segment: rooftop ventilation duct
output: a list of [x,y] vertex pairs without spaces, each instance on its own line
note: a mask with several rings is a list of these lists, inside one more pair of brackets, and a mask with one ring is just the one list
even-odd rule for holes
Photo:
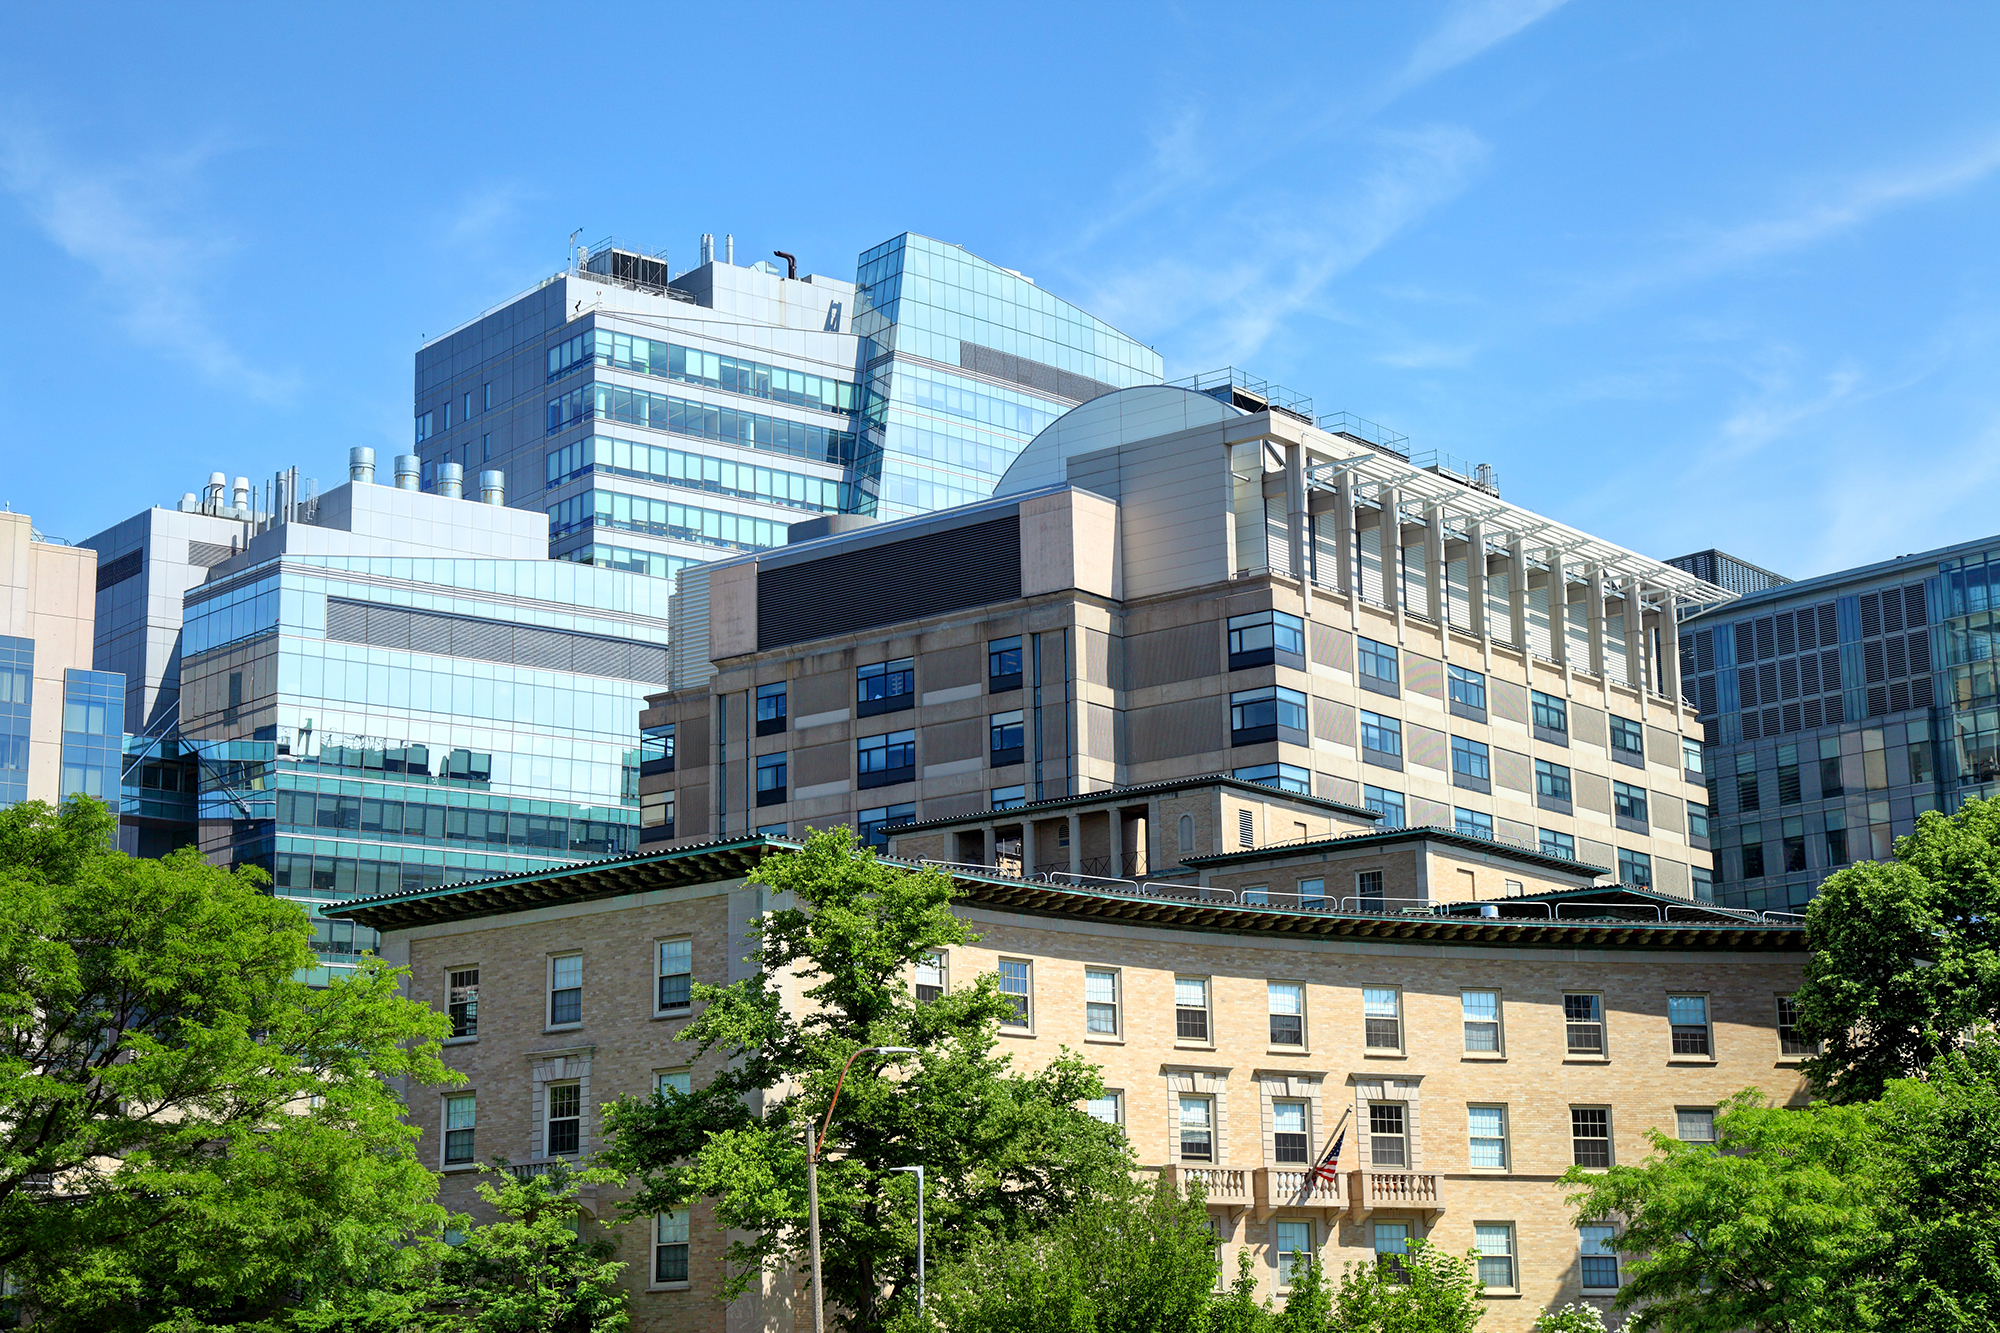
[[704,265],[711,263],[714,258],[714,235],[709,233],[703,233],[700,240],[699,253],[699,262]]
[[396,455],[395,464],[395,488],[414,491],[420,489],[421,463],[420,456],[413,454]]
[[479,498],[481,503],[498,506],[505,506],[504,486],[504,472],[500,470],[484,470],[478,474]]
[[355,447],[350,449],[349,458],[350,482],[372,484],[374,479],[375,465],[374,449],[367,447]]
[[463,466],[455,463],[439,463],[435,473],[435,491],[438,495],[448,498],[463,498]]

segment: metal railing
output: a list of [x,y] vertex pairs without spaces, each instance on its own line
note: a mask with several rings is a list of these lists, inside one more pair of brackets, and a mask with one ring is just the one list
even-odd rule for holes
[[1342,410],[1322,416],[1316,422],[1320,429],[1350,436],[1408,459],[1408,435],[1390,429],[1376,422]]

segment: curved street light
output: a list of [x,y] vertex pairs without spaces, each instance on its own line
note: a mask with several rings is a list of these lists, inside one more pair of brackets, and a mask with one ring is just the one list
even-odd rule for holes
[[821,1250],[816,1165],[847,1073],[860,1055],[918,1054],[917,1048],[881,1046],[861,1048],[849,1056],[839,1075],[823,1122],[814,1133],[810,1123],[807,1147],[807,1178],[809,1197],[809,1227],[813,1297],[813,1333],[825,1333],[821,1263]]

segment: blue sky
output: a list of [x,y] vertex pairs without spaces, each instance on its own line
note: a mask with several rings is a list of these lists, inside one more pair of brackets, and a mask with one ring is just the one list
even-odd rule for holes
[[1399,5],[718,7],[350,6],[328,10],[14,7],[0,64],[0,251],[10,259],[0,372],[5,501],[72,539],[199,485],[213,469],[264,477],[289,463],[333,485],[351,444],[406,448],[416,345],[562,267],[568,234],[616,235],[691,263],[700,232],[735,233],[741,262],[785,248],[807,269],[850,278],[859,251],[907,228],[955,242],[1036,280],[1160,349],[1173,376],[1232,364],[1408,433],[1412,445],[1495,464],[1508,498],[1658,557],[1715,545],[1797,577],[2000,531],[2000,81],[2000,6],[1629,4],[1587,0],[1447,0]]

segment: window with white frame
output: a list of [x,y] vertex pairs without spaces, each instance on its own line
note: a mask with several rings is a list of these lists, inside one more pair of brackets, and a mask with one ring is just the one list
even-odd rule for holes
[[1392,1279],[1401,1280],[1405,1274],[1405,1266],[1409,1252],[1410,1228],[1409,1223],[1393,1222],[1375,1222],[1372,1226],[1372,1241],[1378,1267],[1387,1270]]
[[1668,1000],[1672,1053],[1677,1056],[1709,1056],[1712,1051],[1707,999],[1706,995],[1669,995]]
[[931,951],[921,956],[915,968],[914,986],[916,999],[920,1003],[931,1003],[943,997],[947,991],[947,957],[942,951]]
[[1002,1020],[1004,1026],[1028,1028],[1031,1021],[1031,964],[1028,960],[1000,959],[998,965],[999,991],[1014,1007],[1013,1015]]
[[1600,1223],[1579,1225],[1581,1284],[1585,1291],[1614,1291],[1620,1284],[1615,1225]]
[[663,1096],[669,1093],[685,1096],[692,1095],[691,1071],[685,1070],[662,1071],[656,1075],[656,1092]]
[[1407,1104],[1399,1101],[1368,1102],[1369,1140],[1371,1164],[1376,1167],[1407,1168],[1409,1164]]
[[1178,1116],[1180,1160],[1192,1162],[1211,1162],[1215,1160],[1213,1100],[1206,1096],[1182,1094],[1178,1098]]
[[1206,978],[1186,977],[1175,977],[1175,1019],[1177,1040],[1207,1043],[1210,1039],[1209,984]]
[[1306,1164],[1309,1160],[1308,1102],[1302,1100],[1275,1100],[1272,1105],[1274,1137],[1273,1141],[1274,1159],[1279,1164]]
[[1298,899],[1300,907],[1306,909],[1322,909],[1326,907],[1325,890],[1325,883],[1323,878],[1316,877],[1298,880]]
[[1565,993],[1563,999],[1566,1030],[1566,1049],[1569,1054],[1599,1056],[1605,1054],[1605,1031],[1601,997],[1593,993]]
[[452,970],[448,977],[448,1013],[451,1024],[451,1035],[454,1039],[474,1037],[477,1033],[477,1020],[479,973],[477,968]]
[[579,1154],[581,1139],[581,1088],[578,1082],[550,1083],[546,1087],[545,1156],[566,1156]]
[[1390,987],[1363,987],[1364,1022],[1364,1045],[1367,1050],[1398,1051],[1402,1049],[1402,1029],[1400,1013],[1400,990]]
[[1713,1144],[1716,1140],[1715,1109],[1710,1108],[1676,1108],[1676,1137],[1685,1142]]
[[1492,991],[1468,990],[1462,992],[1462,1016],[1465,1051],[1475,1053],[1498,1053],[1502,1050],[1499,993]]
[[1515,1287],[1514,1224],[1478,1222],[1474,1227],[1479,1281],[1489,1289],[1511,1290]]
[[583,980],[582,955],[578,953],[553,957],[550,964],[549,1023],[552,1027],[581,1023],[582,1018],[582,990]]
[[1795,995],[1781,995],[1776,997],[1777,1026],[1782,1057],[1810,1056],[1819,1054],[1819,1043],[1802,1038],[1799,1029],[1800,1020]]
[[1122,1091],[1107,1089],[1102,1096],[1085,1101],[1085,1110],[1092,1118],[1108,1124],[1119,1125],[1124,1122],[1122,1096]]
[[1506,1108],[1500,1105],[1474,1106],[1468,1107],[1469,1165],[1476,1170],[1505,1170],[1508,1166],[1508,1154]]
[[691,1010],[692,965],[691,960],[692,941],[688,938],[660,941],[658,948],[658,978],[657,991],[659,1012],[671,1014],[684,1014]]
[[1313,1224],[1308,1221],[1290,1221],[1280,1220],[1274,1224],[1274,1247],[1277,1253],[1278,1279],[1280,1287],[1289,1287],[1305,1262],[1313,1257]]
[[446,1164],[469,1163],[475,1160],[476,1100],[474,1092],[448,1094],[443,1100],[443,1122],[444,1128],[443,1159]]
[[1609,1107],[1572,1107],[1571,1112],[1574,1165],[1592,1169],[1610,1168],[1612,1162],[1612,1145]]
[[1119,1031],[1118,973],[1112,970],[1086,969],[1085,984],[1086,1032],[1095,1036],[1116,1036]]
[[1303,1025],[1303,984],[1271,982],[1267,984],[1269,1020],[1269,1040],[1271,1045],[1300,1047],[1304,1046]]
[[679,1209],[656,1216],[653,1282],[660,1285],[685,1283],[690,1280],[689,1255],[689,1210]]

